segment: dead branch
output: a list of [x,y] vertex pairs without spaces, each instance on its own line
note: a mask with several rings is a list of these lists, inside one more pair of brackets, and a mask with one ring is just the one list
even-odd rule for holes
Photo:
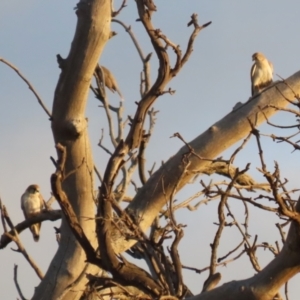
[[148,132],[147,134],[143,133],[143,137],[139,148],[138,158],[139,176],[142,183],[143,184],[145,184],[147,180],[146,178],[145,165],[146,161],[145,154],[145,150],[152,134],[154,129],[156,118],[155,120],[155,116],[158,112],[159,111],[154,111],[154,107],[148,111],[149,120],[149,127]]
[[51,121],[52,117],[52,116],[48,109],[46,107],[41,98],[36,91],[32,85],[26,78],[16,67],[6,60],[0,57],[0,62],[2,62],[8,66],[16,72],[23,81],[27,84],[29,89],[32,91],[36,98],[37,98],[38,102],[49,117]]
[[[228,186],[225,193],[221,197],[220,202],[218,208],[219,225],[213,242],[211,245],[212,250],[211,257],[210,270],[208,279],[209,281],[209,277],[210,277],[216,273],[217,254],[217,250],[221,236],[223,230],[225,226],[225,219],[224,208],[226,203],[228,199],[228,194],[231,190],[233,188],[233,184],[237,178],[239,173],[240,172],[236,172],[236,173],[232,179],[231,183]],[[245,172],[248,170],[246,169],[243,171]]]
[[112,17],[116,17],[122,10],[123,9],[127,6],[126,4],[127,0],[123,0],[123,1],[120,7],[117,11],[113,11],[112,13]]
[[[151,17],[145,9],[142,1],[138,0],[137,5],[140,18],[149,36],[158,58],[160,66],[159,67],[158,77],[155,83],[149,91],[140,101],[128,135],[124,142],[121,140],[114,153],[111,157],[108,163],[100,190],[98,203],[99,203],[97,214],[97,228],[99,244],[101,247],[101,252],[106,251],[106,260],[110,262],[109,268],[114,270],[115,274],[118,276],[120,275],[115,271],[119,263],[112,253],[111,247],[108,232],[111,230],[109,217],[111,213],[111,206],[109,203],[112,199],[112,189],[115,179],[125,160],[126,155],[132,150],[139,147],[141,141],[143,129],[143,124],[147,113],[151,106],[163,90],[165,86],[172,78],[170,71],[169,57],[163,48],[160,39],[157,39],[151,20]],[[100,216],[105,216],[103,221]],[[104,239],[106,242],[102,243]]]
[[[112,203],[114,203],[114,207],[118,213],[125,217],[131,226],[133,226],[133,222],[129,218],[128,214],[123,214],[118,205],[107,191],[107,186],[103,183],[100,189],[100,193],[97,215],[98,222],[97,233],[99,243],[99,247],[104,268],[112,274],[114,279],[115,280],[120,283],[124,283],[128,285],[132,285],[142,290],[148,295],[157,296],[161,293],[161,288],[151,277],[147,272],[131,263],[130,263],[123,257],[117,257],[113,250],[111,237],[112,225]],[[103,197],[103,195],[110,195],[110,198]],[[105,176],[103,182],[107,182]]]
[[[61,215],[61,210],[52,210],[48,211],[44,211],[37,215],[29,218],[16,225],[14,228],[17,233],[21,233],[24,230],[28,228],[32,225],[36,223],[39,223],[48,220],[53,222],[54,221],[61,219],[62,213]],[[9,237],[14,235],[14,231],[12,230],[8,232],[9,236],[4,233],[1,237],[0,240],[0,249],[4,249],[12,240]]]
[[99,171],[95,165],[94,166],[94,170],[100,182],[101,184],[103,180],[101,175]]
[[266,165],[264,161],[262,146],[261,147],[259,131],[255,128],[251,121],[249,120],[250,125],[252,128],[252,134],[256,137],[257,145],[259,150],[259,154],[261,162],[262,167],[262,171],[265,177],[269,183],[274,197],[279,207],[279,212],[285,216],[286,216],[291,219],[300,223],[300,215],[288,206],[285,202],[282,197],[278,192],[278,187],[279,181],[276,179],[279,178],[279,168],[277,163],[275,161],[275,170],[273,174],[272,174],[267,170]]
[[14,267],[14,282],[17,289],[19,295],[21,299],[22,300],[27,300],[24,296],[22,292],[18,282],[17,275],[18,265],[15,264]]
[[[243,249],[237,256],[231,259],[229,259],[226,261],[219,263],[216,264],[216,267],[226,266],[230,263],[239,259],[242,255],[246,253],[245,249],[244,251]],[[199,274],[204,273],[202,272],[208,271],[210,270],[210,266],[205,267],[201,269],[199,269],[192,267],[182,265],[184,266],[181,266],[185,269],[189,270],[194,271]],[[217,274],[216,272],[215,274]]]
[[[0,204],[1,220],[4,232],[5,234],[8,231],[7,228],[5,220],[4,210],[2,200],[0,196]],[[0,245],[2,244],[0,239]]]
[[99,142],[98,141],[98,146],[101,148],[110,155],[112,155],[112,152],[102,144],[104,136],[104,129],[101,129],[101,136]]
[[15,250],[11,248],[13,251],[21,253],[28,262],[35,272],[40,279],[41,280],[43,280],[44,276],[44,275],[40,269],[34,261],[32,257],[28,254],[19,237],[16,231],[15,230],[14,235],[11,235],[8,233],[5,234],[13,241],[14,241],[18,248],[19,249]]
[[36,273],[38,277],[42,280],[44,276],[42,272],[34,261],[32,257],[28,254],[20,239],[18,234],[10,218],[5,206],[1,205],[2,214],[5,221],[9,226],[10,227],[12,232],[13,232],[13,235],[9,235],[11,234],[5,231],[4,235],[7,235],[10,240],[14,241],[18,248],[17,250],[11,249],[14,251],[21,253]]
[[[124,200],[125,196],[126,198],[126,193],[129,186],[129,184],[133,182],[132,178],[136,169],[136,168],[138,165],[138,160],[135,153],[134,152],[130,158],[131,163],[127,170],[124,165],[122,168],[123,178],[117,186],[114,192],[116,199],[119,203]],[[138,189],[137,186],[136,189]]]
[[127,26],[121,21],[113,18],[112,22],[115,22],[121,25],[129,35],[132,40],[137,51],[143,64],[143,74],[141,82],[144,88],[141,88],[141,92],[140,93],[142,98],[148,91],[149,91],[151,82],[150,81],[150,60],[152,53],[149,54],[145,57],[141,48],[134,34],[131,29],[131,26]]
[[147,180],[146,178],[145,169],[145,161],[146,161],[145,157],[145,153],[146,145],[148,142],[150,136],[145,134],[143,134],[143,137],[140,144],[138,156],[138,164],[139,176],[142,184],[145,184]]

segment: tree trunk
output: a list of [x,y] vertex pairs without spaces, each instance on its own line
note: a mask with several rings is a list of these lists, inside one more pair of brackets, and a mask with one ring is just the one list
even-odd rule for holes
[[[93,171],[93,160],[87,128],[87,121],[85,117],[85,109],[91,80],[97,63],[110,34],[111,10],[111,0],[88,0],[78,2],[76,13],[78,17],[76,32],[68,57],[59,63],[62,71],[54,94],[52,127],[55,144],[60,143],[67,148],[66,175],[70,172],[75,171],[67,177],[62,186],[69,199],[85,233],[93,245],[96,246],[95,231],[95,223],[93,219],[95,215]],[[61,300],[79,299],[87,281],[83,275],[81,280],[77,280],[86,265],[85,261],[86,257],[81,247],[76,241],[68,225],[63,218],[61,228],[61,240],[58,250],[51,263],[44,279],[36,289],[33,300],[63,299]],[[76,280],[79,282],[74,290],[69,289]],[[96,268],[91,267],[90,271]]]

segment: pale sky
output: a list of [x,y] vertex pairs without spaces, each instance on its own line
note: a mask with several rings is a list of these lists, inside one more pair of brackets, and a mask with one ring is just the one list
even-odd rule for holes
[[[157,123],[147,153],[149,170],[155,161],[158,167],[162,160],[166,160],[182,146],[180,140],[168,138],[178,131],[188,141],[194,138],[231,111],[236,102],[246,102],[250,96],[250,70],[252,63],[251,57],[254,52],[262,52],[274,63],[275,73],[283,77],[289,77],[300,69],[299,17],[300,1],[267,0],[263,1],[217,0],[212,1],[194,0],[155,0],[158,12],[153,15],[154,26],[159,29],[184,51],[192,29],[186,26],[192,13],[197,13],[200,24],[212,21],[211,25],[200,33],[195,43],[193,53],[187,64],[169,86],[177,91],[174,96],[166,95],[159,98],[154,107],[159,111]],[[45,198],[50,197],[50,176],[55,169],[48,157],[55,156],[54,143],[48,118],[31,92],[17,74],[3,64],[0,64],[0,89],[1,93],[0,110],[0,195],[15,225],[24,219],[20,206],[20,197],[29,184],[38,183]],[[67,57],[74,34],[76,22],[75,8],[77,1],[26,1],[0,0],[0,56],[14,64],[33,84],[47,106],[51,111],[54,92],[60,71],[56,62],[56,54]],[[100,62],[114,73],[125,99],[125,116],[134,114],[136,106],[134,102],[139,100],[139,81],[142,64],[128,35],[118,24],[112,23],[112,29],[118,33],[107,45]],[[213,224],[217,219],[215,202],[191,212],[185,210],[177,215],[180,222],[188,225],[180,249],[183,264],[202,269],[209,264],[210,246],[217,228]],[[1,299],[10,300],[18,297],[13,281],[13,264],[19,265],[19,282],[25,297],[30,298],[39,280],[23,257],[9,248],[15,247],[12,243],[5,249],[0,251],[1,272],[0,289]],[[45,273],[57,247],[53,226],[59,227],[59,223],[43,222],[40,241],[35,243],[29,230],[23,232],[20,236],[29,253]],[[268,139],[263,139],[268,166],[273,170],[273,160],[281,164],[283,176],[290,179],[289,188],[297,188],[299,175],[299,153],[286,145],[276,145]],[[109,156],[96,146],[103,128],[107,128],[103,111],[93,96],[89,99],[87,114],[95,161],[102,173]],[[254,236],[259,232],[259,241],[273,243],[280,238],[274,226],[275,218],[270,214],[251,209],[250,233]],[[131,26],[138,39],[145,54],[153,51],[140,22],[135,22],[137,15],[134,1],[128,1],[128,5],[118,18]],[[221,284],[229,280],[247,278],[255,273],[246,256],[239,261],[217,270],[223,275]],[[259,181],[263,181],[263,177],[257,172],[256,167],[260,167],[255,142],[251,141],[243,153],[238,156],[236,164],[243,169],[247,162],[251,162],[251,175]],[[195,294],[200,292],[208,273],[200,274],[184,271],[185,281]],[[235,229],[227,229],[218,256],[222,256],[242,239]],[[194,192],[202,189],[197,182],[194,187],[183,190],[176,198],[180,201],[189,197]],[[296,289],[300,279],[295,277],[290,284],[290,300],[297,300]],[[271,120],[291,125],[295,123],[294,118],[280,114]],[[232,200],[230,204],[242,221],[243,209],[240,203]],[[272,256],[260,250],[259,255],[261,266],[266,265]],[[154,81],[157,71],[157,59],[152,55],[152,78]],[[110,101],[116,105],[119,100],[117,96],[109,93]],[[271,128],[264,126],[260,129],[266,133],[273,132]],[[106,145],[112,149],[106,137]],[[225,152],[224,157],[228,158],[229,152]],[[122,1],[115,1],[115,7]]]

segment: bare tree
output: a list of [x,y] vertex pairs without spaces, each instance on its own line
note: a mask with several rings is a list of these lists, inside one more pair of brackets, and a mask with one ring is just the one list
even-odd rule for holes
[[[210,21],[200,26],[195,13],[187,23],[192,29],[184,51],[153,25],[151,17],[157,9],[153,1],[136,0],[138,19],[142,24],[151,42],[159,64],[159,71],[154,84],[150,84],[150,65],[151,54],[145,56],[130,28],[115,18],[127,4],[125,0],[118,11],[113,11],[110,0],[89,0],[78,2],[76,9],[78,19],[75,36],[68,56],[64,59],[58,54],[57,59],[61,72],[55,92],[52,113],[48,111],[30,84],[13,66],[3,59],[0,60],[14,68],[27,83],[50,118],[57,151],[57,159],[52,159],[55,169],[51,177],[51,185],[53,194],[61,206],[61,211],[53,211],[48,207],[43,213],[14,226],[5,207],[1,203],[2,221],[4,232],[1,238],[1,249],[13,240],[41,279],[32,299],[153,299],[271,299],[280,298],[279,289],[300,270],[299,247],[299,204],[290,196],[293,191],[287,191],[277,164],[273,173],[267,169],[257,127],[278,111],[283,110],[290,104],[299,105],[295,100],[300,91],[300,72],[296,73],[287,79],[277,82],[243,104],[237,105],[231,112],[189,143],[178,132],[173,135],[183,143],[183,147],[157,170],[149,170],[149,177],[145,170],[145,152],[155,123],[156,111],[152,108],[155,101],[166,93],[174,93],[165,86],[180,72],[192,53],[194,41],[200,31],[210,25]],[[213,242],[207,277],[200,294],[194,296],[184,281],[178,247],[184,232],[182,224],[177,223],[174,212],[183,207],[194,209],[201,203],[191,206],[191,200],[202,195],[204,201],[219,200],[218,210],[219,222]],[[123,97],[114,77],[108,69],[97,64],[107,41],[115,35],[109,28],[112,20],[127,30],[144,65],[141,73],[140,96],[134,118],[123,121]],[[227,203],[230,198],[238,199],[244,204],[246,212],[249,205],[274,213],[291,225],[287,238],[282,235],[283,247],[251,242],[247,232],[247,213],[244,224],[239,224]],[[57,230],[59,246],[45,275],[41,273],[20,242],[18,233],[35,223],[46,220],[56,220],[62,218],[61,228]],[[102,104],[107,116],[110,139],[114,149],[110,151],[100,139],[99,146],[111,155],[102,178],[93,160],[85,115],[86,105],[90,89]],[[228,283],[216,288],[221,276],[217,269],[219,265],[228,263],[227,258],[234,255],[238,258],[246,253],[257,275],[247,279]],[[266,183],[257,183],[247,174],[248,166],[240,170],[233,165],[234,159],[252,135],[256,139],[261,161],[261,172],[266,179]],[[202,189],[195,197],[178,204],[173,196],[197,176],[216,173],[231,179],[226,183],[202,183]],[[217,251],[223,231],[226,226],[236,226],[241,234],[241,242],[223,258],[217,258]],[[261,268],[256,257],[256,251],[260,246],[274,254],[274,258],[266,268]],[[241,139],[245,139],[228,160],[215,158]],[[105,88],[118,92],[121,100],[119,106],[112,106],[107,99]],[[144,259],[149,267],[147,271],[129,261],[124,251],[130,256]],[[256,200],[243,194],[244,188],[251,191],[262,190],[271,194],[258,196]],[[273,135],[272,139],[284,141],[299,149],[291,137],[280,137]],[[94,177],[96,173],[102,184],[95,197]],[[142,184],[139,188],[132,177],[137,169]],[[128,196],[127,191],[131,182],[136,189],[133,197]],[[274,202],[270,206],[256,201],[259,197]],[[17,267],[15,267],[15,281],[21,298],[25,299],[17,282]],[[175,53],[175,64],[170,63],[169,50]],[[169,250],[163,246],[171,239]],[[298,115],[297,111],[290,108],[289,112]],[[278,228],[282,233],[282,225],[278,224]],[[150,122],[149,127],[145,122],[148,118]],[[130,124],[128,132],[124,128]],[[113,115],[118,118],[115,124]],[[205,271],[193,268],[197,272]],[[150,234],[145,233],[150,227]],[[126,202],[130,203],[124,208]]]

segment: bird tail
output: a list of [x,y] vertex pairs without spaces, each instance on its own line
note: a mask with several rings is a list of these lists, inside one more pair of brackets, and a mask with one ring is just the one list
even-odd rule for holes
[[39,235],[34,235],[33,237],[35,242],[38,242],[39,240]]
[[33,238],[35,242],[38,242],[39,240],[40,234],[39,236],[41,224],[35,224],[31,226],[30,229],[33,235]]

